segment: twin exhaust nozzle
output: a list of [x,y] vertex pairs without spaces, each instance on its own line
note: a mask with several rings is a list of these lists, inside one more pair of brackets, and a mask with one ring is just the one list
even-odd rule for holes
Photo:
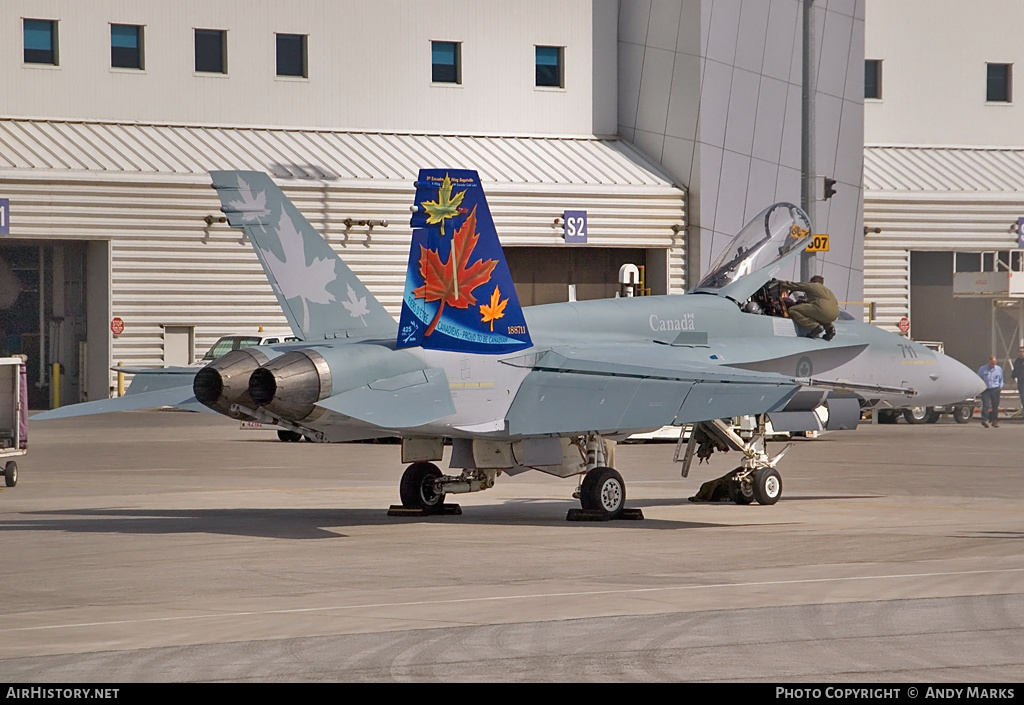
[[232,409],[235,405],[252,409],[262,407],[274,414],[292,421],[306,420],[316,409],[315,403],[331,394],[332,382],[330,367],[320,354],[311,349],[293,350],[271,360],[258,348],[245,348],[228,353],[201,369],[196,375],[192,388],[198,401],[215,411],[240,419],[247,416]]

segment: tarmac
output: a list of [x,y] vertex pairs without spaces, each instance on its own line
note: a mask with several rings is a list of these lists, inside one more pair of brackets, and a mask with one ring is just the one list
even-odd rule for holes
[[487,682],[650,681],[830,683],[1020,683],[1024,676],[1024,421],[1003,419],[998,430],[954,423],[875,425],[798,440],[780,463],[784,496],[775,506],[690,503],[686,498],[737,463],[734,453],[717,455],[682,479],[670,444],[619,444],[615,460],[627,483],[627,505],[643,510],[644,521],[566,522],[577,478],[562,480],[537,473],[500,478],[492,491],[448,497],[462,506],[462,516],[388,517],[403,469],[398,445],[281,443],[271,431],[245,430],[223,417],[162,410],[32,423],[17,486],[0,490],[0,681],[23,683],[402,681]]

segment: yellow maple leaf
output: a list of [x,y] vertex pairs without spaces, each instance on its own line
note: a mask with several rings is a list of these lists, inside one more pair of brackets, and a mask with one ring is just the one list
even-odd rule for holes
[[444,236],[444,221],[458,215],[460,206],[465,195],[465,191],[461,191],[452,198],[452,183],[447,173],[439,190],[437,201],[423,201],[422,204],[428,215],[427,224],[441,224],[441,235]]
[[479,306],[483,323],[490,323],[490,331],[493,332],[494,328],[494,321],[504,316],[504,311],[509,299],[500,300],[500,293],[498,287],[496,286],[490,298],[490,304],[482,304]]

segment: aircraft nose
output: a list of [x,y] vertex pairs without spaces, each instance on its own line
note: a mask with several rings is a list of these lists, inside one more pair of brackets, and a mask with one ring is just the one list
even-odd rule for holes
[[937,383],[936,396],[943,398],[936,403],[947,404],[978,396],[985,388],[985,383],[976,373],[958,361],[942,353],[936,353],[937,369],[930,375]]

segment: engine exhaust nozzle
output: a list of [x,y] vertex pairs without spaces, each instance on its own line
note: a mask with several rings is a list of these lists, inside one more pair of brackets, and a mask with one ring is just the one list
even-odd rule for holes
[[198,371],[194,379],[193,390],[198,401],[217,412],[239,419],[246,417],[230,409],[235,404],[252,408],[256,406],[249,394],[248,385],[251,373],[268,362],[269,358],[262,352],[254,348],[246,348],[229,352]]
[[256,404],[281,417],[296,422],[307,419],[314,411],[316,402],[330,396],[333,386],[330,366],[319,352],[311,349],[302,349],[289,352],[252,371],[248,381],[248,393]]

